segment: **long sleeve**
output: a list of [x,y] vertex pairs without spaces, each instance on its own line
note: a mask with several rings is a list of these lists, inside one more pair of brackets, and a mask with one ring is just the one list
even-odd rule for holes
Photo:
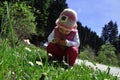
[[[79,47],[80,43],[78,32],[76,32],[76,34],[73,40],[74,41],[66,40],[67,43],[66,46],[70,47],[71,46]],[[54,40],[54,34],[55,34],[54,30],[55,32],[54,28],[53,30],[48,37],[48,42],[52,42],[53,38]]]
[[48,37],[48,42],[52,42],[52,41],[54,38],[54,28],[53,30]]
[[73,40],[74,41],[67,40],[67,42],[66,46],[70,47],[71,46],[79,47],[80,46],[80,42],[78,32],[77,32]]

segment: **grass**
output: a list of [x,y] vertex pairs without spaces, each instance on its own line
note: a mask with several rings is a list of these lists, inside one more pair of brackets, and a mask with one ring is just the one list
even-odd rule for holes
[[[79,66],[80,65],[75,65],[73,69],[71,70],[67,70],[63,68],[62,68],[60,64],[57,64],[57,67],[55,64],[49,65],[48,64],[47,60],[46,51],[44,49],[33,46],[34,45],[29,46],[25,44],[21,44],[14,48],[12,48],[7,45],[7,40],[5,45],[5,42],[4,45],[6,47],[3,47],[4,49],[1,48],[0,51],[0,80],[40,80],[41,77],[45,77],[45,79],[44,80],[77,80],[117,80],[117,77],[112,76],[109,74],[109,70],[105,72],[102,72],[99,70],[94,71],[92,67],[88,66],[90,67],[85,66],[85,64],[84,63]],[[37,59],[39,62],[39,64],[37,63],[36,62]]]

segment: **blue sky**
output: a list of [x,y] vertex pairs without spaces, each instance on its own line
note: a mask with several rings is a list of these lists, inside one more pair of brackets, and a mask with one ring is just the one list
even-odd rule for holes
[[99,35],[100,36],[101,35],[102,29],[106,23],[107,24],[111,19],[113,22],[117,22],[119,32],[120,34],[120,8],[119,10],[120,6],[120,0],[66,0],[69,8],[73,9],[77,12],[78,16],[78,21],[80,21],[81,22],[83,26],[88,26],[86,27],[91,28],[91,30],[96,32],[98,36]]

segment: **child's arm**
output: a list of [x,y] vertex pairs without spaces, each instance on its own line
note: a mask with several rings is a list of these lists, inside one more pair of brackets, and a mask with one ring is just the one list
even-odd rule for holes
[[73,41],[67,40],[66,39],[66,43],[67,41],[66,46],[70,47],[71,46],[79,47],[80,43],[79,36],[77,32],[76,34]]
[[52,42],[54,38],[54,30],[53,30],[48,37],[48,42]]
[[48,37],[48,42],[56,43],[59,44],[60,39],[58,38],[54,38],[54,30],[53,30]]

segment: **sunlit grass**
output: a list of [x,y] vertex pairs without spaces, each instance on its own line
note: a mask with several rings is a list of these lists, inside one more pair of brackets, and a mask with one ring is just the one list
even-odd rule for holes
[[[16,49],[11,48],[9,47],[5,49],[4,50],[4,56],[1,52],[0,55],[1,56],[3,56],[0,59],[0,79],[3,80],[39,80],[42,76],[43,73],[45,76],[45,80],[78,80],[117,80],[117,77],[114,77],[110,75],[106,70],[106,72],[102,72],[99,70],[94,71],[94,69],[93,68],[89,66],[90,67],[85,66],[85,64],[84,63],[80,65],[75,65],[73,69],[71,70],[67,70],[63,68],[62,67],[59,63],[58,63],[57,67],[55,64],[51,65],[48,65],[47,60],[46,51],[43,49],[41,49],[32,45],[30,46],[24,45],[20,45],[16,47]],[[27,49],[25,48],[29,48],[30,50],[30,51]],[[37,61],[39,62],[36,62]]]

